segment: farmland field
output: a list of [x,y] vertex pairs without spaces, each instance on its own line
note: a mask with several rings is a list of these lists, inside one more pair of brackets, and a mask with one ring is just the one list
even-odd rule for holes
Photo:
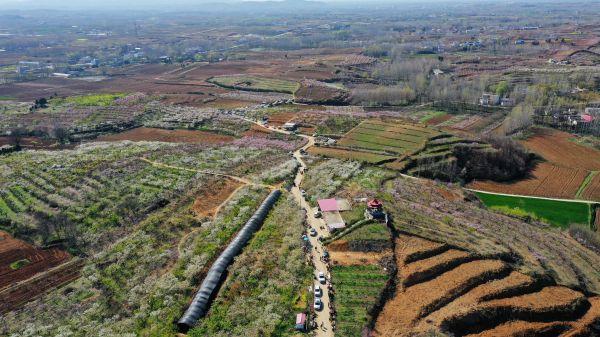
[[353,150],[348,150],[340,148],[328,147],[321,146],[309,149],[308,153],[315,155],[321,155],[327,157],[331,157],[343,159],[348,159],[361,161],[371,163],[377,163],[388,160],[393,160],[395,157],[370,152],[366,152]]
[[[300,243],[296,238],[301,235],[304,229],[302,225],[302,214],[290,195],[285,195],[276,205],[259,231],[229,269],[229,275],[205,319],[195,328],[188,333],[191,337],[214,336],[225,330],[231,336],[259,335],[266,332],[279,336],[294,336],[293,326],[289,322],[296,312],[306,311],[312,300],[306,289],[310,286],[312,281],[310,267],[304,263],[304,258]],[[268,306],[261,303],[268,299]]]
[[213,77],[208,80],[210,82],[226,88],[253,91],[276,92],[292,94],[298,89],[298,83],[286,80],[262,77],[254,76],[241,75],[239,76],[225,76]]
[[518,213],[520,211],[526,214],[530,214],[551,224],[564,228],[568,228],[570,224],[576,223],[579,224],[590,225],[591,215],[591,206],[587,203],[557,201],[541,199],[517,197],[497,195],[482,193],[476,193],[479,197],[488,207],[502,211],[509,212],[514,211]]
[[425,144],[428,139],[439,134],[437,131],[421,126],[399,122],[387,122],[380,120],[368,120],[363,122],[349,132],[337,143],[342,146],[359,149],[384,152],[396,155],[403,155],[421,149]]
[[383,289],[388,279],[388,275],[380,266],[374,265],[366,265],[342,266],[333,266],[331,270],[332,283],[336,290],[335,302],[337,313],[337,319],[338,329],[336,333],[337,336],[350,337],[359,336],[365,326],[369,321],[368,310],[376,304]]
[[[598,188],[599,181],[595,172],[600,171],[600,151],[577,143],[571,139],[575,136],[564,132],[546,129],[536,129],[533,136],[521,142],[526,148],[536,153],[545,160],[535,166],[528,177],[517,181],[503,183],[488,181],[475,181],[468,186],[474,189],[500,193],[528,195],[555,198],[572,199],[576,198],[593,201],[600,201],[600,192]],[[593,178],[590,182],[588,177]]]
[[577,192],[589,173],[583,169],[563,167],[544,162],[536,165],[535,169],[531,172],[531,176],[518,181],[503,183],[487,181],[477,181],[469,184],[469,187],[474,189],[492,192],[511,194],[516,194],[567,199],[575,198]]
[[0,313],[4,313],[12,309],[18,308],[18,306],[43,293],[46,288],[42,287],[33,287],[18,283],[39,275],[39,279],[50,287],[62,284],[76,278],[79,270],[78,266],[72,266],[75,268],[69,268],[75,273],[71,274],[65,272],[63,276],[56,279],[51,278],[46,272],[51,269],[64,264],[71,260],[71,255],[64,251],[58,248],[42,249],[37,248],[20,240],[14,238],[5,232],[0,230]]

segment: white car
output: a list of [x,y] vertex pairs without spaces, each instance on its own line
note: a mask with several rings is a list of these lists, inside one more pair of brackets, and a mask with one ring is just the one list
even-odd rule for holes
[[315,285],[314,291],[314,295],[317,299],[318,298],[322,297],[323,293],[323,292],[320,286],[319,285]]
[[317,218],[321,218],[322,214],[321,211],[317,210],[314,212],[314,217]]
[[317,232],[316,229],[312,228],[310,230],[310,235],[313,237],[317,236]]
[[307,194],[305,190],[301,190],[301,195],[302,197],[306,197]]
[[325,284],[326,283],[326,279],[324,274],[323,272],[319,272],[318,276],[318,280],[321,284]]
[[323,306],[323,304],[320,298],[315,298],[314,303],[314,308],[317,312],[318,311],[322,310]]

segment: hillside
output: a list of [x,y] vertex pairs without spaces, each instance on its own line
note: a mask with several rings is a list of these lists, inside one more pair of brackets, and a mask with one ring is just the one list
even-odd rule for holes
[[[352,325],[354,333],[367,326],[375,336],[413,336],[434,331],[461,336],[499,336],[549,333],[588,336],[599,317],[597,307],[600,290],[599,269],[600,256],[579,244],[565,231],[537,222],[528,223],[485,209],[475,196],[460,188],[421,179],[394,178],[380,169],[342,164],[334,160],[314,160],[307,175],[307,191],[311,195],[354,199],[353,207],[359,206],[356,200],[376,196],[384,201],[384,207],[390,216],[389,234],[370,225],[357,229],[329,244],[333,266],[359,266],[373,269],[372,274],[387,271],[387,282],[378,283],[379,295],[375,293],[364,309],[358,302],[353,306],[344,298],[336,299],[336,310],[366,310],[362,325]],[[339,330],[350,329],[350,323],[338,320]],[[394,247],[394,267],[390,269],[390,247]],[[474,320],[482,323],[476,326],[469,325]],[[355,267],[351,272],[357,275],[361,272]],[[326,182],[321,185],[312,185],[317,181]],[[335,271],[332,282],[336,286]]]

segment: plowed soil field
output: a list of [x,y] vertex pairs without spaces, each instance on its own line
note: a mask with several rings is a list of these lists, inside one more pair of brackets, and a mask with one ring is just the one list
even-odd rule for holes
[[[0,231],[0,313],[6,312],[16,308],[50,289],[75,279],[79,276],[80,263],[69,267],[71,257],[68,253],[57,248],[43,250],[14,238],[7,233]],[[64,272],[60,270],[65,266]]]
[[[0,231],[0,289],[4,288],[20,281],[25,280],[39,273],[68,261],[71,257],[69,254],[59,249],[54,248],[47,250],[39,249],[20,240],[14,238],[7,233]],[[18,261],[22,261],[19,265]]]
[[573,199],[577,197],[587,200],[600,201],[600,178],[597,174],[580,194],[577,193],[591,171],[600,171],[600,151],[578,144],[571,140],[575,136],[565,132],[547,129],[537,129],[535,135],[521,142],[525,147],[542,157],[545,161],[536,165],[530,175],[524,179],[508,183],[501,183],[490,181],[476,181],[470,184],[470,188],[491,192],[537,196],[554,198]]

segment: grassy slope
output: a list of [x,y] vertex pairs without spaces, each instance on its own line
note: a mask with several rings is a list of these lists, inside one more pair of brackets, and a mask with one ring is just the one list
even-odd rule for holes
[[517,197],[505,196],[481,193],[476,193],[479,197],[487,206],[492,208],[497,207],[508,207],[512,209],[518,209],[534,215],[538,218],[543,219],[556,226],[567,228],[573,223],[590,225],[590,205],[583,203],[557,201],[541,199]]

